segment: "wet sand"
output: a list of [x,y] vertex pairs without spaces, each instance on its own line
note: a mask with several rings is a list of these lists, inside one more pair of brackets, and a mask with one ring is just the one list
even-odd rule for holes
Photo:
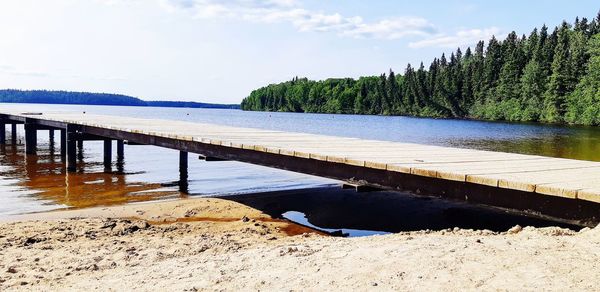
[[241,290],[445,290],[597,290],[600,273],[600,227],[575,231],[555,227],[514,229],[504,232],[481,230],[449,229],[438,231],[418,231],[379,236],[352,238],[331,237],[285,221],[273,218],[258,210],[230,200],[199,198],[53,212],[22,216],[0,224],[0,290],[45,290],[49,291],[80,290],[166,290],[173,291],[222,290],[228,291]]

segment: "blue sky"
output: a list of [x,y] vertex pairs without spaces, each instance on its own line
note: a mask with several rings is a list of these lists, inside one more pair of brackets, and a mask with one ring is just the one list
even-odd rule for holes
[[469,1],[465,0],[443,1],[382,1],[250,0],[25,0],[1,0],[0,8],[0,88],[39,89],[58,89],[129,94],[150,100],[184,100],[229,103],[238,103],[253,89],[271,83],[288,80],[295,76],[305,76],[315,80],[333,77],[355,77],[378,74],[391,69],[401,73],[409,62],[417,66],[422,59],[426,64],[442,53],[469,46],[482,38],[486,40],[493,34],[502,39],[510,30],[528,34],[532,28],[544,24],[555,26],[565,19],[571,22],[576,16],[595,17],[600,7],[598,1]]

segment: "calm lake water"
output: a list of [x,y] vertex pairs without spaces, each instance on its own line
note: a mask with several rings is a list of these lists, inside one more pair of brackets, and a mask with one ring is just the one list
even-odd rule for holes
[[[29,111],[84,111],[88,113],[177,120],[320,134],[437,145],[600,161],[600,129],[592,127],[565,127],[548,125],[516,124],[474,121],[444,120],[405,117],[249,112],[237,110],[65,105],[0,104],[0,109],[17,108]],[[46,134],[39,132],[39,154],[25,157],[23,145],[8,145],[0,149],[0,218],[15,214],[61,208],[72,208],[184,197],[189,195],[180,193],[176,185],[178,178],[178,152],[151,146],[126,146],[124,173],[103,174],[101,142],[85,142],[80,172],[66,175],[59,153],[60,145],[49,145]],[[218,162],[199,161],[196,156],[190,153],[189,192],[191,196],[224,196],[283,190],[334,186],[339,183],[332,180],[230,161]],[[286,215],[301,217],[297,212]],[[19,141],[23,140],[21,131]]]

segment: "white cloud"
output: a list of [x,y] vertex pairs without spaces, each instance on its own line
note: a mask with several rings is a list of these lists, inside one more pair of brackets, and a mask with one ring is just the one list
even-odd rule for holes
[[449,48],[454,48],[476,44],[480,40],[486,41],[493,36],[501,33],[500,29],[496,27],[489,27],[491,28],[479,29],[460,30],[453,35],[440,34],[418,41],[409,43],[409,47],[414,48],[434,47]]
[[267,3],[270,3],[279,6],[286,7],[290,7],[298,5],[298,4],[296,0],[268,0]]
[[224,3],[215,2],[211,1],[195,0],[158,0],[159,4],[169,12],[174,12],[179,11],[188,12],[192,13],[194,17],[203,18],[230,17],[235,15],[232,10]]
[[293,9],[263,9],[247,11],[241,16],[245,19],[253,22],[274,23],[289,22],[301,32],[311,31],[324,32],[328,31],[343,32],[346,30],[354,29],[358,25],[362,23],[362,19],[358,17],[347,18],[337,13],[331,14],[326,14],[318,12],[314,12],[299,8]]
[[435,27],[424,18],[414,17],[398,17],[400,18],[387,19],[374,23],[357,23],[356,27],[342,32],[342,35],[350,36],[360,38],[370,38],[397,39],[411,35],[428,35],[436,32]]
[[348,17],[337,13],[327,13],[320,11],[313,11],[302,8],[296,0],[229,0],[225,1],[203,0],[159,0],[162,5],[171,11],[184,11],[200,18],[237,18],[260,23],[279,23],[288,22],[301,32],[313,31],[318,32],[334,32],[341,36],[359,38],[396,39],[413,35],[430,35],[436,32],[435,26],[425,19],[418,17],[400,17],[385,19],[373,23],[365,22],[361,16]]
[[[214,17],[230,16],[230,12],[234,12],[239,13],[244,11],[242,10],[265,9],[279,9],[295,7],[297,4],[295,0],[223,0],[219,1],[211,0],[158,0],[162,6],[172,11],[177,10],[191,10],[192,12],[196,12],[206,10],[212,10],[216,7],[219,7],[223,11],[228,13],[222,14],[215,14]],[[105,1],[128,1],[126,0],[102,0]]]

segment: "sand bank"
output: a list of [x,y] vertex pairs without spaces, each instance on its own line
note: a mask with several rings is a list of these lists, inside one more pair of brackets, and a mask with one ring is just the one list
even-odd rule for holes
[[600,228],[584,229],[579,232],[557,228],[516,228],[508,232],[498,232],[454,229],[434,232],[425,231],[359,238],[337,238],[323,235],[297,225],[274,219],[250,207],[222,199],[188,199],[174,201],[46,213],[18,217],[18,221],[0,223],[0,290],[157,290],[182,291],[211,290],[360,290],[462,290],[466,289],[507,290],[598,290],[600,274]]

